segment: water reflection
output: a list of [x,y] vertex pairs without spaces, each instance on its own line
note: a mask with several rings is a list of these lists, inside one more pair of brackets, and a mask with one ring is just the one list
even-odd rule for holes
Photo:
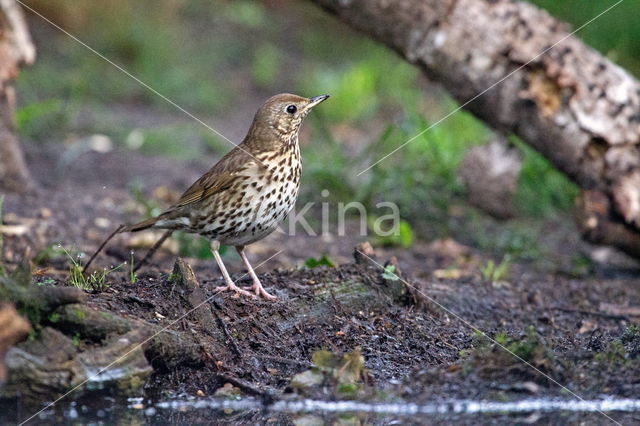
[[[282,400],[269,403],[255,398],[225,399],[187,398],[155,402],[139,398],[120,400],[109,397],[101,397],[60,404],[41,413],[33,422],[40,424],[51,423],[95,424],[125,423],[130,424],[175,424],[217,420],[224,423],[257,422],[307,424],[320,420],[324,423],[333,423],[332,418],[340,417],[341,422],[350,419],[357,424],[387,424],[402,423],[401,419],[411,418],[413,423],[426,423],[430,421],[455,418],[463,423],[477,420],[473,415],[481,414],[509,418],[534,414],[541,415],[563,412],[582,420],[587,418],[603,420],[602,413],[609,415],[640,412],[640,400],[608,398],[598,400],[530,399],[507,402],[460,400],[420,404],[396,402],[392,403],[374,403],[354,401]],[[18,423],[37,410],[30,412],[15,401],[10,405],[0,404],[0,424]]]

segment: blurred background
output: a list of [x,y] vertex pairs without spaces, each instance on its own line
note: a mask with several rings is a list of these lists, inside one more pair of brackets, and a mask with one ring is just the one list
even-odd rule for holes
[[[398,236],[376,241],[381,245],[409,247],[416,242],[448,237],[495,255],[559,268],[554,254],[571,244],[580,244],[570,215],[577,188],[520,140],[511,136],[508,143],[519,151],[524,161],[517,180],[512,219],[499,221],[469,206],[467,190],[457,172],[468,148],[493,140],[492,132],[470,114],[461,110],[361,176],[356,175],[373,162],[454,109],[458,104],[394,53],[347,28],[307,2],[280,0],[255,1],[241,0],[112,0],[108,2],[63,0],[29,0],[25,3],[235,142],[241,141],[257,107],[268,97],[278,92],[291,92],[306,96],[330,93],[333,98],[309,116],[301,138],[305,166],[299,207],[308,201],[359,201],[370,207],[369,222],[375,219],[377,201],[393,201],[399,205],[403,222]],[[22,71],[17,82],[18,103],[17,122],[20,139],[32,145],[73,151],[75,145],[89,136],[106,142],[101,149],[132,151],[147,156],[161,156],[175,160],[177,169],[194,161],[211,164],[231,148],[229,143],[34,14],[26,13],[38,51],[36,64]],[[578,36],[632,73],[640,77],[640,32],[635,1],[624,3],[580,32]],[[577,28],[614,1],[534,0],[536,4]],[[577,275],[589,269],[589,258],[578,249],[564,258],[562,268]],[[158,206],[146,181],[130,182],[130,193],[145,199],[150,213]],[[320,190],[329,189],[329,197],[321,199]]]

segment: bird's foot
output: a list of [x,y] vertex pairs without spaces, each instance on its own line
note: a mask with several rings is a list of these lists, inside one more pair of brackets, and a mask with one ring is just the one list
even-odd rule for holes
[[275,301],[278,299],[277,297],[272,295],[266,291],[259,280],[255,280],[253,285],[247,290],[254,292],[256,296],[261,296],[267,300],[271,301]]
[[233,282],[230,282],[225,286],[216,287],[214,290],[216,292],[233,291],[241,295],[247,296],[252,298],[256,298],[257,296],[249,291],[243,289],[235,285]]

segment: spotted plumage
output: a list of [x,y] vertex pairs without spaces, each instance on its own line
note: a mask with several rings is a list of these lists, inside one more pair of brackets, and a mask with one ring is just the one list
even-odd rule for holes
[[[186,231],[203,235],[210,240],[212,251],[227,284],[222,290],[231,290],[247,295],[251,293],[236,286],[227,272],[218,252],[219,244],[235,246],[254,282],[251,291],[268,299],[276,299],[265,291],[244,254],[244,247],[265,237],[273,232],[294,206],[298,195],[301,173],[301,159],[298,141],[298,133],[303,120],[312,108],[326,99],[328,95],[306,98],[290,94],[280,94],[270,98],[258,110],[245,139],[183,193],[178,202],[156,217],[131,225],[122,227],[114,232],[134,232],[150,228]],[[92,257],[89,263],[111,237],[109,237]]]

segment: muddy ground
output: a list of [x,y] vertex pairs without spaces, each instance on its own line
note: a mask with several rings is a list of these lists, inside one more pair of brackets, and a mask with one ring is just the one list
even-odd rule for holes
[[[270,258],[258,271],[263,283],[280,298],[274,303],[214,293],[215,286],[223,283],[212,259],[188,258],[199,283],[180,278],[172,269],[177,255],[165,249],[139,272],[133,284],[126,267],[109,275],[100,291],[88,291],[76,311],[89,308],[116,316],[123,329],[105,327],[98,332],[70,319],[60,310],[43,318],[36,333],[18,348],[36,351],[37,341],[49,338],[69,347],[69,358],[104,347],[115,335],[148,339],[141,329],[157,330],[167,327],[175,333],[175,352],[146,342],[140,359],[143,383],[113,391],[117,395],[139,395],[156,400],[182,396],[201,398],[217,395],[250,395],[268,400],[298,396],[318,398],[421,402],[465,398],[505,401],[531,397],[637,397],[640,393],[640,270],[628,261],[624,267],[603,265],[579,279],[566,273],[549,273],[527,264],[513,264],[507,277],[496,282],[483,279],[480,269],[490,257],[451,240],[417,244],[408,250],[375,248],[375,264],[362,257],[355,263],[352,250],[363,237],[316,237],[276,234],[250,248],[250,256],[255,265]],[[17,225],[4,239],[4,260],[11,270],[26,254],[35,261],[33,281],[43,286],[68,286],[68,258],[50,248],[60,244],[72,253],[90,253],[110,230],[120,223],[137,219],[145,212],[126,187],[135,179],[143,183],[143,194],[167,202],[209,167],[204,163],[182,164],[119,152],[81,154],[70,164],[63,164],[54,148],[27,146],[30,166],[41,185],[40,193],[25,197],[7,194],[4,203],[4,225]],[[24,382],[21,397],[6,400],[1,422],[20,420],[63,390],[52,387],[49,395],[27,401],[30,385]],[[121,236],[97,261],[98,266],[118,265],[129,259],[131,236]],[[518,419],[538,423],[562,423],[566,421],[608,422],[601,414],[559,417],[551,414]],[[292,386],[292,377],[313,368],[312,357],[323,378],[320,384]],[[249,284],[236,256],[230,252],[224,258],[237,280]],[[317,258],[326,253],[338,266],[302,267],[306,258]],[[318,350],[327,350],[337,357],[333,366],[318,367]],[[633,414],[612,414],[612,418],[628,424],[639,421]],[[383,268],[396,255],[398,279]],[[364,360],[364,369],[356,369],[353,376],[343,377],[358,361],[360,353]],[[92,394],[83,385],[66,398]],[[295,419],[277,414],[272,422],[287,424]],[[203,420],[178,413],[178,421]],[[227,421],[255,421],[251,414]],[[571,251],[583,244],[569,236]],[[474,424],[478,418],[448,418]],[[486,416],[487,424],[499,418]],[[137,259],[146,250],[136,249]]]

